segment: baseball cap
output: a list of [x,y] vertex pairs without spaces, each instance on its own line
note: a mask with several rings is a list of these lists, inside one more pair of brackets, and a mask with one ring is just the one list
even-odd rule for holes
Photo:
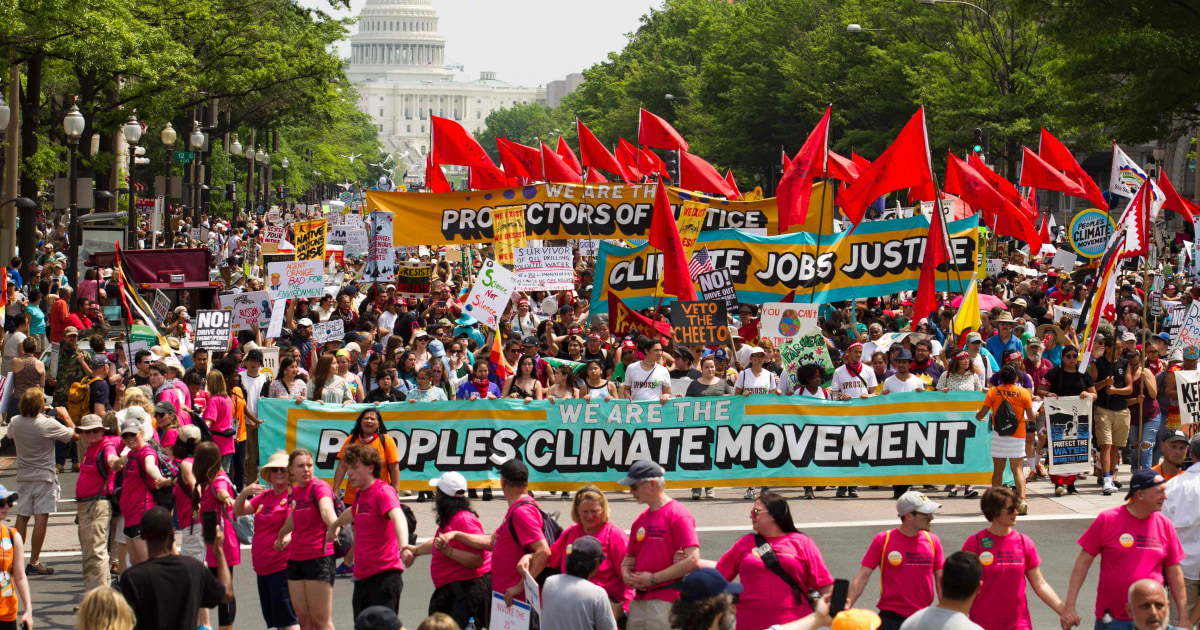
[[523,340],[523,345],[528,347],[529,346],[536,346],[539,344],[537,336],[532,335],[528,335]]
[[1126,500],[1130,499],[1137,491],[1149,489],[1167,482],[1159,472],[1152,469],[1144,469],[1136,472],[1132,475],[1129,484],[1129,489],[1125,497]]
[[636,460],[630,467],[626,476],[617,483],[627,486],[632,486],[640,480],[652,478],[659,478],[664,476],[664,470],[657,464],[650,460]]
[[725,348],[719,348],[713,352],[714,360],[721,360],[728,361],[728,353]]
[[1124,343],[1124,341],[1136,341],[1136,336],[1131,332],[1126,331],[1122,336],[1121,339]]
[[931,514],[940,508],[940,504],[930,500],[921,492],[909,490],[898,499],[896,504],[898,515],[913,513]]
[[259,361],[260,363],[264,361],[263,352],[259,349],[255,348],[248,351],[245,356],[244,360],[248,361],[252,360]]
[[297,322],[297,326],[307,327],[312,328],[313,324],[312,320],[308,318],[302,318]]
[[581,536],[580,538],[567,545],[566,555],[579,555],[595,559],[602,559],[605,554],[602,546],[599,540],[593,536]]
[[348,352],[361,352],[361,348],[357,342],[351,342],[343,348]]
[[1165,332],[1161,332],[1156,337],[1161,340],[1167,343],[1170,343],[1171,339],[1170,333]]
[[72,336],[70,335],[78,336],[79,332],[77,328],[73,326],[68,326],[64,329],[63,334],[65,336]]
[[76,428],[80,431],[86,431],[104,427],[102,418],[96,414],[86,414],[81,419],[80,423]]
[[1183,431],[1176,429],[1168,430],[1163,440],[1164,442],[1171,441],[1181,441],[1179,442],[1189,443],[1189,439]]
[[972,332],[967,335],[967,342],[970,343],[978,342],[982,342],[982,337],[980,333],[976,332]]
[[1028,302],[1022,298],[1017,298],[1011,302],[1011,305],[1014,306],[1026,307]]
[[911,361],[913,358],[912,354],[909,350],[901,348],[898,353],[893,360],[907,360]]
[[464,476],[457,472],[447,472],[440,476],[429,481],[429,485],[436,488],[446,495],[450,497],[464,495],[467,491],[467,482]]
[[155,413],[171,414],[175,414],[177,411],[171,402],[165,400],[157,402],[154,408]]
[[179,428],[178,438],[183,442],[192,441],[200,442],[202,436],[198,426],[189,424],[190,425],[185,425]]
[[882,624],[881,618],[874,611],[861,609],[848,609],[840,612],[835,616],[832,622],[831,630],[877,630]]
[[[439,340],[435,339],[429,343],[428,350],[433,357],[442,357],[446,355],[443,343]],[[350,344],[354,346],[358,344]],[[349,346],[347,346],[348,350]]]
[[1026,344],[1027,347],[1030,346],[1044,347],[1044,343],[1039,338],[1035,337],[1031,337]]
[[388,607],[380,605],[374,605],[362,610],[356,618],[354,624],[354,630],[402,630],[403,626],[395,611]]
[[766,351],[761,347],[756,346],[752,346],[750,350],[750,355],[752,356],[756,354],[766,354]]
[[743,592],[743,586],[739,583],[729,583],[716,568],[701,568],[693,571],[684,577],[679,585],[680,599],[686,602],[695,602],[714,597],[724,593],[739,594]]
[[137,434],[141,432],[142,428],[142,424],[136,419],[128,417],[120,423],[120,431],[122,436],[129,434]]
[[7,501],[11,504],[17,502],[19,497],[19,493],[15,491],[10,491],[4,486],[0,484],[0,500]]

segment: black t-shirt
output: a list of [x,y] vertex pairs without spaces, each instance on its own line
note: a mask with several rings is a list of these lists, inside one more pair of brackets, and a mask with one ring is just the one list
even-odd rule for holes
[[198,561],[189,557],[171,555],[145,561],[126,570],[119,579],[120,590],[132,608],[137,618],[136,630],[195,630],[197,613],[200,607],[211,608],[220,603],[224,596],[224,587],[208,568]]
[[606,375],[607,374],[614,369],[614,363],[612,355],[613,354],[606,352],[602,347],[599,353],[591,355],[585,347],[583,354],[583,362],[597,361],[601,362]]
[[1061,397],[1067,397],[1078,396],[1085,391],[1094,386],[1094,380],[1085,372],[1069,372],[1059,367],[1055,367],[1047,373],[1044,379],[1049,385],[1049,392]]
[[1120,357],[1115,361],[1109,361],[1104,355],[1095,359],[1094,363],[1097,373],[1096,381],[1103,380],[1111,375],[1114,381],[1110,387],[1098,392],[1097,404],[1103,408],[1112,411],[1121,411],[1127,409],[1128,404],[1126,395],[1112,395],[1108,393],[1112,388],[1120,388],[1125,387],[1126,375],[1128,368],[1128,362]]
[[365,396],[365,403],[388,402],[402,402],[406,400],[406,395],[394,387],[386,393],[382,388],[376,387]]

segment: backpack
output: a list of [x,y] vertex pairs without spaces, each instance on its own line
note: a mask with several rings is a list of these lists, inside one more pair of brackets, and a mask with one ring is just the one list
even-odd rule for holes
[[408,526],[409,538],[408,544],[414,547],[417,543],[418,539],[416,531],[417,523],[417,519],[414,512],[408,505],[401,503],[401,509],[405,517]]
[[74,422],[79,422],[83,416],[91,413],[91,398],[90,385],[100,379],[97,378],[86,378],[83,380],[70,384],[68,392],[67,406],[67,410],[70,417]]
[[1002,436],[1012,436],[1017,430],[1020,425],[1020,418],[1006,398],[1002,400],[993,415],[993,426],[996,433]]
[[[178,483],[180,478],[178,464],[166,454],[162,447],[154,440],[150,440],[139,454],[140,459],[144,459],[144,451],[147,447],[154,452],[156,457],[156,464],[161,475]],[[153,488],[151,480],[147,476],[143,466],[139,464],[138,469],[155,505],[174,511],[175,501],[172,484],[161,488]]]
[[[341,558],[345,556],[354,545],[354,533],[351,527],[347,526],[341,528],[334,543],[334,558]],[[346,509],[345,503],[335,493],[332,498],[335,514],[338,518],[342,515]],[[315,487],[310,487],[310,499],[315,509],[319,510],[319,503],[315,493]]]
[[212,433],[207,423],[197,411],[188,409],[188,413],[191,419],[191,424],[197,427],[201,435],[200,442],[212,442]]
[[[513,512],[518,508],[527,503],[533,505],[542,516],[542,532],[549,547],[563,534],[563,529],[557,522],[556,518],[543,510],[536,503],[523,501],[513,506],[506,520],[512,538],[524,551],[525,545],[521,543],[511,517]],[[540,574],[534,577],[539,587],[543,587],[547,578],[562,572],[557,569],[547,565]]]

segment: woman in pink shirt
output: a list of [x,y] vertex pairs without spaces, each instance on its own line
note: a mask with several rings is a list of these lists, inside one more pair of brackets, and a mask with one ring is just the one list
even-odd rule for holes
[[440,547],[435,547],[435,542],[448,532],[459,531],[474,535],[487,536],[478,517],[470,505],[466,479],[458,472],[448,472],[428,482],[435,488],[435,500],[437,531],[435,537],[415,547],[408,547],[401,552],[407,567],[411,565],[416,556],[431,555],[430,572],[435,589],[429,603],[429,614],[443,613],[452,617],[461,629],[467,627],[469,620],[474,617],[476,627],[490,627],[491,585],[491,552],[473,548],[457,540]]
[[979,555],[983,573],[982,583],[970,611],[970,620],[987,630],[1031,630],[1032,626],[1026,595],[1026,580],[1036,595],[1059,616],[1063,627],[1080,624],[1080,617],[1068,612],[1063,602],[1041,574],[1039,556],[1032,540],[1014,529],[1021,501],[1015,492],[1007,488],[989,488],[981,498],[981,512],[990,523],[989,527],[971,536],[965,541],[962,550]]
[[337,518],[333,502],[334,494],[329,484],[315,477],[314,460],[311,452],[305,449],[295,449],[289,455],[288,470],[294,484],[292,509],[275,542],[275,550],[288,552],[287,573],[289,594],[302,630],[333,630],[332,616],[332,597],[334,578],[334,544],[325,540],[326,530]]
[[[232,482],[227,473],[221,469],[222,457],[215,443],[206,442],[197,445],[193,465],[193,471],[196,481],[192,495],[192,504],[199,504],[201,514],[214,511],[217,515],[217,522],[224,534],[224,552],[231,578],[236,565],[240,564],[240,545],[233,526],[233,517],[231,511],[234,504],[234,491]],[[236,600],[218,605],[218,621],[221,630],[231,630],[236,616]],[[216,574],[217,561],[210,547],[206,552],[206,565]]]
[[[612,605],[615,619],[620,620],[626,613],[628,602],[634,597],[634,590],[625,584],[620,574],[621,563],[626,555],[628,536],[624,531],[609,520],[610,512],[606,497],[596,486],[588,485],[580,489],[576,494],[572,505],[571,516],[575,524],[566,529],[551,547],[548,566],[557,568],[566,574],[567,548],[576,540],[584,536],[592,536],[599,540],[604,551],[604,556],[595,574],[590,581],[604,588]],[[524,556],[521,563],[527,564],[529,556]]]
[[227,391],[225,379],[220,371],[214,370],[207,373],[207,388],[209,395],[203,416],[212,434],[213,443],[218,447],[220,453],[221,467],[227,474],[230,470],[235,446],[235,430],[233,426],[233,403]]
[[267,627],[285,630],[296,630],[299,622],[292,606],[287,583],[287,569],[288,551],[275,550],[275,542],[290,513],[292,495],[288,474],[288,457],[286,452],[279,450],[272,454],[268,461],[260,468],[260,475],[269,485],[251,484],[240,493],[235,502],[234,512],[237,517],[254,514],[254,535],[251,545],[252,564],[256,575],[261,608]]
[[142,426],[140,420],[128,418],[120,424],[122,442],[130,450],[124,462],[122,492],[119,502],[120,510],[124,519],[124,533],[127,539],[127,550],[133,565],[139,564],[148,558],[145,542],[140,537],[142,516],[156,504],[150,492],[151,488],[161,488],[172,484],[173,480],[163,477],[157,466],[157,457],[155,451],[147,446],[142,434]]
[[342,460],[350,483],[357,489],[356,500],[336,521],[328,526],[326,540],[333,541],[341,527],[354,523],[356,555],[352,604],[354,619],[366,608],[377,605],[398,611],[403,585],[402,575],[404,568],[399,551],[409,543],[408,524],[400,505],[398,491],[380,478],[384,460],[376,448],[365,444],[353,444],[344,452]]

